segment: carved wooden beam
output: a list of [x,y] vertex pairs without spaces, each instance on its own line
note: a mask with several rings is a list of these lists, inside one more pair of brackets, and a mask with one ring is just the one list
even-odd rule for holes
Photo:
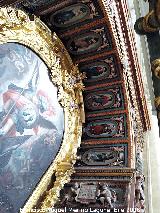
[[0,0],[0,7],[11,5],[13,5],[13,4],[22,2],[22,0]]
[[157,0],[156,5],[155,12],[157,20],[159,23],[160,25],[160,0]]

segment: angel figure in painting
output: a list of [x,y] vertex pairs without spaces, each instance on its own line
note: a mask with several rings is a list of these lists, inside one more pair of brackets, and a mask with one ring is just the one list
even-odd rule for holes
[[53,116],[54,114],[54,110],[46,93],[42,90],[37,90],[36,86],[39,76],[37,68],[34,73],[36,73],[36,82],[32,83],[35,76],[35,74],[33,75],[31,80],[29,82],[25,87],[26,88],[19,87],[12,83],[8,85],[8,90],[2,94],[3,100],[3,105],[4,109],[1,113],[1,123],[0,136],[9,136],[13,137],[14,136],[23,135],[26,129],[32,129],[35,134],[39,133],[38,132],[38,128],[37,125],[41,122],[44,126],[44,122],[46,121],[49,127],[55,129],[55,126],[50,122],[44,119],[48,116]]
[[[3,93],[4,108],[0,132],[1,140],[6,140],[12,138],[12,140],[19,138],[18,143],[14,145],[12,144],[5,150],[3,152],[0,156],[4,163],[4,166],[6,166],[6,162],[8,161],[8,164],[6,168],[12,167],[12,172],[13,170],[16,176],[16,170],[13,169],[14,162],[16,162],[16,168],[18,167],[23,177],[27,171],[30,171],[31,164],[35,163],[36,160],[41,161],[43,155],[41,151],[41,157],[39,154],[33,155],[33,151],[35,144],[38,144],[38,141],[43,139],[45,143],[50,143],[54,139],[54,135],[56,132],[56,126],[46,118],[54,115],[54,110],[49,103],[49,99],[46,93],[42,90],[36,91],[30,81],[27,89],[21,88],[13,84],[9,84],[7,92]],[[23,189],[23,183],[22,178],[19,178],[19,187]],[[11,154],[14,150],[14,159]],[[45,148],[43,146],[39,145],[41,148]],[[4,161],[4,158],[8,160],[7,161]],[[41,132],[41,135],[38,133]],[[30,133],[28,134],[28,130]],[[3,163],[1,166],[3,167]]]
[[[3,185],[4,178],[8,172],[11,174],[12,185],[16,188],[22,189],[27,183],[31,181],[28,173],[36,171],[37,175],[44,169],[46,169],[46,165],[53,157],[53,152],[52,148],[57,138],[59,137],[58,132],[53,120],[56,114],[55,109],[52,105],[50,98],[40,84],[40,74],[39,74],[41,62],[37,60],[30,61],[32,65],[32,71],[27,70],[27,63],[29,63],[29,52],[25,52],[24,56],[18,54],[19,49],[15,51],[11,50],[7,54],[6,59],[8,56],[8,65],[11,61],[12,70],[11,71],[15,73],[13,77],[17,75],[18,81],[20,78],[19,85],[16,79],[6,82],[3,87],[3,92],[1,92],[1,106],[4,106],[1,110],[0,135],[1,146],[0,159],[0,167],[2,174],[0,181]],[[37,172],[37,164],[41,168]]]

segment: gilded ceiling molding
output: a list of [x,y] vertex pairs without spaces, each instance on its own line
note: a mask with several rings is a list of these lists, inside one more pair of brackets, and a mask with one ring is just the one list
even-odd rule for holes
[[[31,195],[25,205],[21,210],[22,213],[28,213],[32,208],[36,206],[40,197],[42,198],[41,209],[46,209],[53,205],[58,200],[59,191],[63,188],[64,184],[70,180],[70,175],[74,172],[73,165],[76,160],[76,155],[77,149],[80,145],[82,132],[82,122],[84,122],[84,116],[82,92],[83,86],[82,81],[83,75],[79,73],[77,66],[74,66],[68,53],[55,33],[52,35],[50,31],[39,18],[33,17],[30,20],[30,17],[22,11],[11,8],[0,8],[0,20],[1,24],[0,29],[0,45],[9,44],[19,44],[29,48],[35,52],[45,63],[48,67],[50,72],[51,81],[58,89],[58,100],[64,111],[64,131],[63,140],[60,151],[53,162],[49,167],[47,171],[45,171],[43,176]],[[54,174],[56,178],[55,182],[52,181],[52,177]],[[55,185],[51,188],[47,188],[50,184]]]
[[150,119],[148,111],[147,104],[144,92],[144,88],[142,78],[140,63],[139,64],[137,52],[135,45],[135,40],[134,31],[132,27],[130,26],[131,24],[131,18],[129,14],[129,8],[128,8],[126,0],[121,1],[119,7],[120,9],[119,14],[122,15],[122,20],[124,20],[124,26],[126,30],[124,32],[127,44],[130,48],[130,51],[128,52],[129,56],[130,64],[132,72],[133,80],[135,85],[136,95],[138,106],[140,113],[142,123],[144,131],[146,131],[150,129],[151,128]]

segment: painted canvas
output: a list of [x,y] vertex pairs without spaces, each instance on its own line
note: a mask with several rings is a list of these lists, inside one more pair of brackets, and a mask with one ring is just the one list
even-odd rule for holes
[[17,213],[23,205],[34,189],[49,166],[55,158],[61,145],[64,129],[64,113],[62,108],[57,99],[57,87],[53,85],[49,78],[48,68],[42,60],[30,49],[17,43],[8,43],[0,45],[0,202],[2,203],[0,212],[11,213]]

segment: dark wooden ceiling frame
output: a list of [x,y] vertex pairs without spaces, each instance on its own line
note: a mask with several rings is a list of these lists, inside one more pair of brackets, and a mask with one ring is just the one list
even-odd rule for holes
[[22,0],[0,0],[0,7],[11,5],[22,2]]

